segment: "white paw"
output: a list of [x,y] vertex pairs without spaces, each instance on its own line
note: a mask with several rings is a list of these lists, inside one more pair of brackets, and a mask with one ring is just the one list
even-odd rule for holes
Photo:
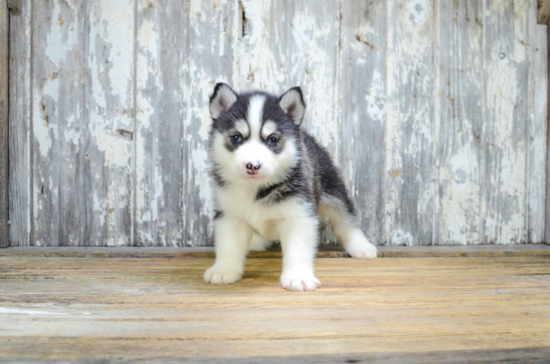
[[241,279],[242,275],[242,271],[235,269],[226,269],[228,268],[222,269],[215,265],[210,268],[206,270],[203,277],[206,282],[213,284],[231,284]]
[[363,233],[359,231],[358,233],[353,234],[350,240],[345,247],[346,252],[352,257],[358,259],[375,259],[377,256],[377,248],[367,240]]
[[321,282],[315,277],[313,273],[297,271],[290,271],[282,274],[280,280],[281,287],[288,290],[297,291],[312,291],[321,286]]

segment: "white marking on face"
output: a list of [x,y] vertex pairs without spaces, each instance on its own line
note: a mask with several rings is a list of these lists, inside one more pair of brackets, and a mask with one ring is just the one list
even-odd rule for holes
[[250,131],[251,139],[259,139],[260,131],[262,123],[263,109],[266,99],[264,95],[256,95],[251,97],[249,104],[247,118],[248,123],[250,127]]
[[[295,140],[291,138],[285,140],[285,147],[281,153],[276,154],[267,147],[260,137],[260,135],[265,139],[277,130],[277,125],[273,120],[268,120],[262,125],[263,110],[266,100],[265,95],[253,95],[249,101],[247,119],[235,121],[235,129],[241,133],[246,140],[233,151],[231,152],[226,149],[227,136],[220,133],[216,134],[213,145],[214,159],[219,167],[218,171],[224,179],[231,181],[259,180],[263,183],[278,181],[284,179],[289,169],[295,166],[297,160]],[[255,174],[248,173],[247,164],[260,165]]]
[[269,136],[277,130],[277,126],[274,121],[269,120],[265,122],[262,128],[261,133],[262,138],[267,139],[268,135]]
[[250,129],[248,124],[245,120],[239,119],[235,124],[235,129],[245,138],[247,138],[248,137],[250,133]]

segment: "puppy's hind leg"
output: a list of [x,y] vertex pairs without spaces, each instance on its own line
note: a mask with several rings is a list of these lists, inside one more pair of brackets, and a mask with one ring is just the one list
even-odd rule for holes
[[366,236],[360,228],[356,217],[354,213],[344,201],[336,197],[324,194],[322,197],[319,210],[320,214],[328,216],[331,222],[332,228],[340,244],[342,244],[346,252],[354,258],[361,259],[373,259],[377,257],[377,250],[376,246],[369,242]]

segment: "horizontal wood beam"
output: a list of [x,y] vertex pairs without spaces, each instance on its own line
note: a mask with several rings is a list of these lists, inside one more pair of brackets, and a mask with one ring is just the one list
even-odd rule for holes
[[547,24],[550,20],[550,0],[538,0],[538,6],[537,23],[540,24]]
[[16,16],[21,14],[22,6],[22,0],[7,0],[7,6],[10,10],[11,15],[16,15]]
[[[177,248],[169,247],[27,247],[11,247],[0,251],[0,257],[16,257],[20,256],[37,257],[97,258],[206,258],[211,259],[215,258],[214,247],[181,247]],[[525,257],[550,257],[550,246],[543,244],[520,244],[516,245],[471,245],[449,246],[378,246],[378,258],[412,258],[435,257]],[[348,257],[347,253],[339,246],[320,246],[316,258],[337,258]],[[281,247],[276,245],[267,251],[249,253],[248,258],[282,258]]]

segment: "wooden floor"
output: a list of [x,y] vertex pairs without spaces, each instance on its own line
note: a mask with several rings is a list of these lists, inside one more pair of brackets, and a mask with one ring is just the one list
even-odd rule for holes
[[202,282],[202,273],[214,261],[209,258],[120,258],[40,257],[4,254],[0,259],[0,359],[8,361],[109,359],[113,361],[187,359],[196,362],[212,362],[234,358],[233,362],[300,362],[428,362],[494,361],[521,362],[550,362],[550,258],[547,254],[503,257],[384,258],[371,261],[361,261],[348,258],[317,259],[317,275],[324,285],[315,292],[296,293],[282,290],[278,285],[281,261],[275,258],[249,258],[243,281],[229,286],[212,286]]

